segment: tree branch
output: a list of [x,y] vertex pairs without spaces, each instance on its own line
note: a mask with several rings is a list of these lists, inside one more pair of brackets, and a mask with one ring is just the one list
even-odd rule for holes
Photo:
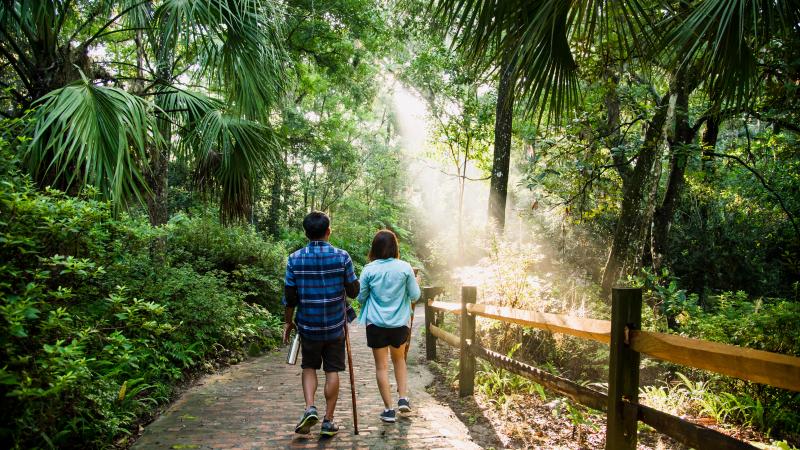
[[23,84],[30,91],[34,90],[31,83],[26,76],[26,72],[22,70],[17,60],[4,46],[0,45],[0,55],[4,56],[8,60],[10,64],[14,69]]
[[737,156],[728,154],[710,152],[706,155],[711,156],[731,159],[737,162],[753,174],[760,182],[765,189],[774,196],[779,203],[781,208],[788,218],[794,229],[797,238],[800,240],[800,227],[798,227],[793,214],[789,210],[785,204],[781,196],[771,187],[769,185],[763,176],[743,160]]
[[68,15],[67,13],[70,7],[71,0],[66,0],[62,5],[58,22],[53,33],[57,36],[61,34],[61,31]]
[[[86,48],[96,39],[108,33],[104,31],[118,20],[121,17],[126,14],[133,9],[149,2],[151,0],[146,0],[136,3],[125,9],[105,23],[105,24],[87,40],[82,43],[80,47]],[[92,17],[90,20],[94,18]]]
[[638,84],[645,86],[655,102],[656,106],[661,106],[663,101],[666,96],[662,97],[658,95],[658,93],[655,89],[654,85],[637,74],[633,72],[628,72],[630,78]]
[[31,70],[34,66],[27,57],[22,51],[15,41],[7,32],[4,27],[0,27],[0,32],[5,38],[6,42],[8,42],[12,49],[17,55],[18,61],[23,64]]

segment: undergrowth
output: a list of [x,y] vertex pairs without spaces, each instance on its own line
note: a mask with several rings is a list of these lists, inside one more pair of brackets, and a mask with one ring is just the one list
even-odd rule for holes
[[[800,304],[788,299],[774,298],[752,298],[743,292],[720,292],[709,296],[701,307],[697,295],[690,294],[680,287],[679,281],[666,271],[656,274],[646,271],[630,280],[630,284],[644,286],[643,328],[785,354],[800,356]],[[710,419],[725,426],[757,430],[769,439],[779,439],[774,445],[796,445],[800,440],[800,394],[696,370],[680,373],[677,365],[643,358],[641,372],[641,396],[644,402],[671,414]],[[476,265],[459,269],[455,275],[463,284],[479,284],[479,302],[530,310],[607,320],[611,310],[599,297],[597,289],[590,281],[579,282],[580,277],[567,277],[562,273],[546,278],[540,276],[542,253],[536,245],[505,242],[492,237],[484,246],[490,253]],[[481,344],[496,351],[512,354],[518,359],[577,382],[604,391],[608,372],[608,347],[599,343],[487,319],[477,318]],[[476,379],[476,389],[484,393],[499,409],[505,409],[513,395],[540,395],[541,386],[504,370],[481,363]],[[574,425],[583,424],[584,418],[579,408],[574,415],[566,408]],[[449,370],[454,381],[457,371],[456,364]]]
[[191,372],[213,368],[218,361],[237,361],[246,354],[277,345],[281,318],[265,309],[278,304],[285,249],[245,227],[223,228],[211,214],[181,215],[164,227],[153,228],[143,219],[125,216],[115,217],[109,204],[88,189],[77,198],[54,190],[40,190],[16,170],[16,163],[0,144],[3,156],[0,166],[0,367],[0,442],[4,448],[95,448],[124,445],[138,423],[171,398],[175,386]]

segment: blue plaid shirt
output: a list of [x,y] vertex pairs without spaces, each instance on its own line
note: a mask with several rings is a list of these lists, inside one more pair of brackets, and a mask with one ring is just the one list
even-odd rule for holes
[[285,286],[296,286],[299,299],[295,320],[298,331],[303,338],[314,340],[334,340],[342,337],[345,320],[344,305],[346,295],[344,283],[352,283],[357,280],[351,259],[348,253],[331,245],[325,241],[311,241],[307,246],[298,250],[290,255],[287,262],[285,281]]

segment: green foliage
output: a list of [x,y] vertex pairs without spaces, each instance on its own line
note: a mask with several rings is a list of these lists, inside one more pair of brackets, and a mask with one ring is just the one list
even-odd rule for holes
[[286,251],[283,243],[265,241],[263,237],[248,227],[224,227],[213,216],[213,210],[194,211],[192,216],[182,213],[173,216],[168,226],[170,233],[167,240],[170,262],[175,266],[189,266],[202,273],[214,272],[223,277],[227,283],[243,295],[245,301],[258,304],[272,310],[278,307],[283,288],[283,280]]
[[800,356],[800,324],[797,320],[800,315],[800,303],[779,298],[775,299],[766,298],[752,299],[744,292],[725,292],[711,298],[712,304],[709,312],[699,313],[685,328],[686,332],[711,340],[741,346],[791,355]]
[[[173,385],[190,372],[200,370],[218,360],[238,360],[252,341],[266,348],[278,343],[280,318],[262,307],[277,305],[281,271],[285,253],[282,246],[266,242],[249,228],[223,228],[208,215],[178,218],[166,227],[155,229],[142,221],[125,216],[115,220],[109,202],[96,199],[97,194],[88,190],[77,199],[53,190],[37,191],[27,177],[20,175],[3,142],[0,189],[0,314],[0,394],[2,401],[0,440],[7,447],[105,447],[128,434],[137,422],[171,397]],[[169,250],[165,261],[156,251],[164,238]]]
[[693,381],[687,376],[678,372],[677,379],[667,386],[645,386],[639,389],[644,403],[674,415],[683,415],[690,414],[695,416],[712,418],[720,424],[735,423],[761,430],[769,434],[772,430],[778,430],[783,433],[798,433],[798,416],[796,408],[796,399],[781,396],[779,392],[773,392],[771,396],[762,398],[753,395],[752,391],[744,390],[729,392],[730,388],[723,380]]
[[[526,378],[513,373],[501,368],[498,368],[483,360],[479,360],[479,368],[476,373],[476,377],[475,381],[478,390],[484,394],[492,402],[501,407],[505,404],[508,399],[507,395],[512,394],[525,393],[529,395],[537,394],[542,401],[546,400],[546,394],[542,386]],[[521,345],[518,342],[507,354],[508,357],[512,358]]]
[[[664,271],[660,277],[646,271],[640,282],[647,286],[645,294],[649,307],[644,308],[643,323],[645,327],[662,331],[670,330],[696,338],[784,354],[800,355],[800,303],[779,298],[767,298],[753,299],[744,292],[724,292],[709,298],[704,309],[697,305],[697,294],[686,295],[685,291],[677,287],[677,280]],[[800,432],[800,417],[797,413],[800,397],[787,391],[719,376],[710,376],[698,371],[694,376],[702,381],[692,381],[685,375],[677,373],[678,380],[666,387],[645,386],[642,393],[653,406],[679,415],[689,413],[709,416],[721,423],[738,423],[767,432],[796,433]]]
[[79,186],[94,185],[118,207],[134,202],[141,202],[147,194],[147,188],[140,167],[141,161],[146,160],[146,146],[151,136],[155,136],[156,145],[161,145],[150,103],[118,88],[95,86],[84,78],[79,81],[51,92],[39,100],[40,106],[36,109],[31,134],[33,139],[26,155],[27,164],[34,178],[60,182],[64,186],[68,187],[77,182]]

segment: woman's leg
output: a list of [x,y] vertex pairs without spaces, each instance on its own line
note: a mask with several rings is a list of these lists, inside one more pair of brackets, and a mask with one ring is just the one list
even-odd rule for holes
[[387,347],[381,347],[383,348],[372,349],[375,362],[376,372],[376,378],[380,394],[384,403],[385,409],[391,409],[391,393],[388,372],[388,352]]
[[405,347],[409,344],[405,343],[398,348],[389,347],[398,389],[399,397],[403,398],[407,397],[407,368],[405,356]]

